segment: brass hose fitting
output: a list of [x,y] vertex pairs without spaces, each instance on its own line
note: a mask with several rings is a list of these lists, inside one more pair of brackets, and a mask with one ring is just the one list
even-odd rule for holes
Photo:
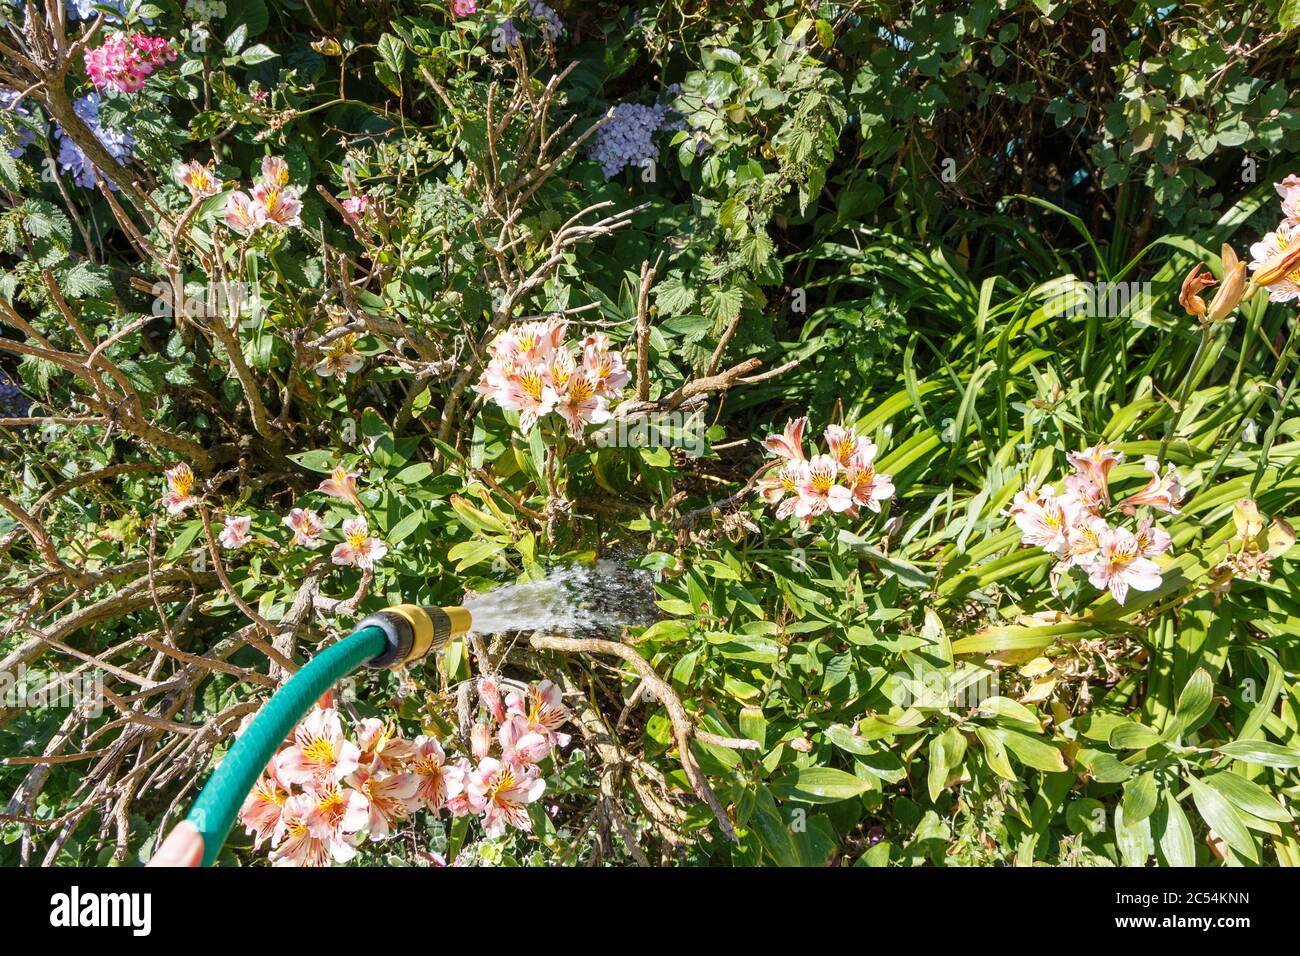
[[355,630],[374,626],[385,632],[386,644],[384,652],[367,662],[367,666],[373,668],[394,668],[419,660],[435,649],[444,645],[454,637],[464,634],[470,629],[472,621],[470,613],[462,607],[442,607],[404,604],[394,606],[364,618],[357,623]]

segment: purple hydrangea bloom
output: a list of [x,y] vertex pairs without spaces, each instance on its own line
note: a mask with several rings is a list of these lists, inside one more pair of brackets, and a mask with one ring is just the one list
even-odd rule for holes
[[[65,4],[69,19],[92,20],[100,13],[94,9],[97,4],[103,6],[116,7],[121,14],[125,13],[125,0],[77,0],[66,0]],[[108,22],[114,22],[115,18],[105,16]]]
[[552,42],[557,41],[564,32],[564,26],[555,10],[540,0],[529,0],[529,7],[531,15],[538,20],[544,35]]
[[[99,122],[99,93],[92,92],[74,101],[74,111],[88,126],[112,156],[120,162],[128,162],[132,156],[133,138],[128,130],[108,129]],[[70,173],[74,181],[84,188],[94,188],[96,180],[93,164],[76,143],[60,130],[59,141],[58,163],[61,170]],[[117,188],[110,183],[110,188]]]
[[[30,118],[31,112],[19,103],[19,95],[16,91],[8,90],[0,90],[0,110],[10,111],[19,117]],[[19,158],[27,148],[36,142],[36,134],[30,126],[20,122],[17,131],[17,143],[9,150],[11,157]]]
[[613,120],[598,130],[590,155],[600,163],[607,181],[630,165],[640,167],[659,158],[659,149],[652,139],[661,131],[681,128],[681,121],[671,117],[672,109],[664,104],[649,106],[633,103],[622,103],[615,106]]
[[0,416],[19,418],[29,416],[31,401],[12,382],[3,370],[0,370]]

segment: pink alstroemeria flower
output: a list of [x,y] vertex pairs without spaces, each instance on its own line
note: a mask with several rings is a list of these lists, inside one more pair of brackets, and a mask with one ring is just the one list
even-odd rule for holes
[[358,495],[357,474],[349,472],[346,468],[340,465],[333,470],[330,477],[322,481],[317,489],[321,493],[348,501],[357,507],[362,507]]
[[272,189],[285,189],[289,185],[290,175],[287,163],[283,158],[275,156],[264,156],[260,166],[261,173],[260,184]]
[[1065,496],[1057,497],[1045,495],[1037,502],[1026,502],[1014,517],[1015,523],[1022,533],[1022,543],[1040,547],[1052,554],[1063,554],[1068,546],[1067,531],[1078,509],[1077,503]]
[[394,823],[407,818],[420,804],[414,799],[420,783],[415,774],[410,772],[390,773],[372,773],[365,770],[358,770],[347,779],[354,789],[350,792],[360,795],[367,808],[367,818],[361,829],[367,831],[371,841],[384,840],[392,834]]
[[329,865],[332,854],[329,840],[320,838],[313,834],[308,824],[308,818],[315,808],[316,799],[310,794],[304,792],[288,798],[283,806],[277,833],[273,841],[279,843],[270,854],[271,866],[324,867]]
[[463,780],[446,765],[446,754],[435,738],[421,735],[415,739],[415,753],[409,764],[409,769],[416,776],[417,786],[412,798],[431,811],[436,812],[446,805],[449,798],[462,792]]
[[1136,493],[1127,497],[1120,502],[1120,506],[1127,514],[1134,514],[1138,506],[1147,506],[1175,515],[1179,513],[1177,506],[1186,493],[1172,464],[1167,464],[1164,474],[1160,473],[1159,461],[1153,456],[1144,456],[1144,466],[1153,476],[1144,487]]
[[319,514],[313,510],[294,507],[282,522],[294,532],[293,543],[301,547],[316,548],[320,543],[320,536],[323,532],[324,528],[323,522]]
[[610,398],[616,398],[631,380],[631,375],[625,365],[621,354],[611,349],[608,337],[602,333],[593,333],[582,342],[582,365],[595,382],[598,394]]
[[497,395],[497,402],[501,407],[519,412],[520,430],[525,433],[530,431],[540,417],[550,412],[556,406],[557,396],[550,386],[545,383],[540,366],[523,366],[507,382],[504,389]]
[[403,770],[416,754],[416,747],[412,741],[400,737],[395,725],[377,718],[365,718],[356,727],[356,739],[360,751],[359,764],[361,770],[371,773],[387,772],[392,773]]
[[332,708],[315,708],[295,730],[292,745],[283,751],[279,758],[279,770],[281,779],[290,784],[308,784],[314,781],[337,782],[358,768],[360,756],[359,748],[345,738],[337,711]]
[[474,724],[470,733],[470,742],[471,752],[476,760],[481,760],[490,755],[493,744],[493,734],[491,725],[483,720]]
[[477,687],[480,698],[483,703],[497,723],[504,723],[507,719],[505,707],[499,686],[492,678],[486,677],[479,680]]
[[806,463],[793,460],[781,460],[777,469],[758,479],[757,487],[762,498],[767,504],[777,504],[776,515],[778,519],[785,519],[793,513],[798,500],[798,486],[804,475]]
[[1252,259],[1248,267],[1257,283],[1267,288],[1270,301],[1284,302],[1300,298],[1300,223],[1288,220],[1250,246]]
[[803,446],[803,433],[809,420],[805,416],[788,421],[781,435],[771,435],[764,439],[762,443],[764,448],[787,460],[798,462],[803,462],[805,458]]
[[1059,574],[1075,566],[1087,568],[1095,561],[1100,551],[1102,536],[1111,529],[1105,520],[1089,511],[1080,509],[1073,513],[1065,533],[1066,543],[1062,553],[1062,559],[1056,566],[1055,571]]
[[192,470],[188,464],[180,463],[165,471],[168,489],[162,497],[161,502],[169,514],[176,515],[183,513],[187,508],[197,503],[199,499],[191,494],[195,480]]
[[289,787],[279,777],[276,758],[272,758],[266,770],[245,799],[239,812],[239,819],[245,826],[247,833],[254,837],[254,849],[259,849],[265,841],[271,840],[279,826],[285,803],[289,796]]
[[551,742],[548,736],[531,729],[528,720],[521,716],[515,716],[501,725],[498,734],[498,738],[502,751],[502,761],[508,766],[522,770],[539,763],[547,757],[551,750]]
[[484,807],[484,797],[482,788],[477,786],[478,782],[477,772],[467,757],[462,757],[456,764],[444,766],[442,771],[446,792],[444,804],[452,815],[458,817],[480,812]]
[[182,167],[177,175],[178,181],[187,188],[193,199],[201,199],[214,195],[220,191],[220,182],[214,178],[210,168],[201,164],[196,160],[191,160]]
[[483,827],[487,837],[494,838],[501,836],[508,827],[530,832],[531,822],[526,807],[540,798],[545,790],[545,782],[538,777],[535,769],[520,771],[513,769],[494,758],[489,757],[480,762],[470,787],[480,795],[479,800],[483,808]]
[[842,484],[848,491],[854,505],[861,505],[874,512],[880,513],[882,502],[890,500],[896,491],[890,475],[876,472],[872,464],[859,464],[856,457],[844,470]]
[[261,221],[283,227],[301,226],[300,216],[302,205],[295,192],[291,189],[258,184],[253,190],[252,202],[261,208]]
[[227,199],[223,219],[226,225],[237,233],[247,236],[254,232],[265,223],[265,209],[260,203],[256,203],[243,190],[234,190]]
[[251,530],[251,518],[247,516],[228,516],[225,520],[224,526],[217,539],[223,548],[233,550],[240,549],[252,541]]
[[837,482],[839,467],[835,459],[828,455],[818,454],[809,460],[797,486],[799,496],[793,511],[800,519],[810,519],[830,511],[838,513],[852,508],[854,504],[853,494],[849,489]]
[[333,564],[370,569],[387,554],[388,547],[383,541],[369,536],[367,520],[363,515],[344,520],[342,527],[345,540],[334,548],[331,557]]
[[876,449],[875,444],[862,438],[854,431],[838,425],[830,425],[825,429],[824,436],[831,458],[842,468],[847,468],[856,461],[870,465],[874,460]]
[[586,423],[599,424],[609,420],[611,416],[607,407],[607,400],[597,393],[596,383],[586,370],[580,368],[575,370],[569,375],[563,391],[559,392],[554,408],[568,423],[571,434],[575,437],[581,437]]
[[507,713],[511,716],[523,716],[527,721],[528,729],[539,733],[561,746],[567,745],[570,735],[557,733],[571,718],[571,714],[563,703],[561,690],[552,681],[544,680],[530,687],[526,694],[513,690],[506,700]]
[[1130,588],[1140,591],[1152,591],[1161,585],[1160,569],[1155,562],[1141,555],[1139,542],[1134,534],[1124,529],[1112,529],[1101,534],[1099,551],[1090,568],[1089,579],[1094,586],[1103,589],[1108,588],[1117,603],[1123,606]]
[[1070,464],[1098,488],[1101,502],[1109,502],[1108,475],[1115,465],[1123,461],[1124,455],[1103,444],[1099,444],[1084,449],[1080,452],[1069,452],[1066,457]]
[[370,819],[370,808],[364,795],[351,787],[335,782],[322,782],[316,781],[306,791],[313,799],[313,803],[304,820],[314,836],[327,842],[334,862],[347,862],[356,855],[356,844],[365,838],[362,832]]
[[1139,523],[1134,535],[1137,543],[1139,555],[1146,558],[1153,558],[1168,552],[1172,546],[1172,538],[1167,531],[1154,525],[1153,520],[1149,517],[1145,517]]
[[476,0],[453,0],[452,9],[456,16],[462,18],[471,16],[477,12],[477,4]]

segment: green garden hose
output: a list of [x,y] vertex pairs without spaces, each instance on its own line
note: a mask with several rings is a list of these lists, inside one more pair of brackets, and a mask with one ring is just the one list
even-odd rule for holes
[[330,687],[361,666],[394,667],[414,661],[470,627],[470,614],[462,608],[425,608],[403,604],[363,619],[351,635],[317,654],[274,693],[233,745],[196,800],[187,817],[204,837],[203,867],[214,863],[245,799],[281,744],[317,701]]

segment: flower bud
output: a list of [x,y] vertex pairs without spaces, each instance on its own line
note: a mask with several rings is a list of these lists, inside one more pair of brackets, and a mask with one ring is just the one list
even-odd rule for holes
[[1201,274],[1204,267],[1203,263],[1197,263],[1183,281],[1179,298],[1180,303],[1189,315],[1199,318],[1205,317],[1206,311],[1206,305],[1200,295],[1201,291],[1216,284],[1216,280],[1208,272]]
[[1212,324],[1224,320],[1239,304],[1246,290],[1246,264],[1240,261],[1232,248],[1226,244],[1222,247],[1223,281],[1211,302],[1205,315],[1205,322]]

